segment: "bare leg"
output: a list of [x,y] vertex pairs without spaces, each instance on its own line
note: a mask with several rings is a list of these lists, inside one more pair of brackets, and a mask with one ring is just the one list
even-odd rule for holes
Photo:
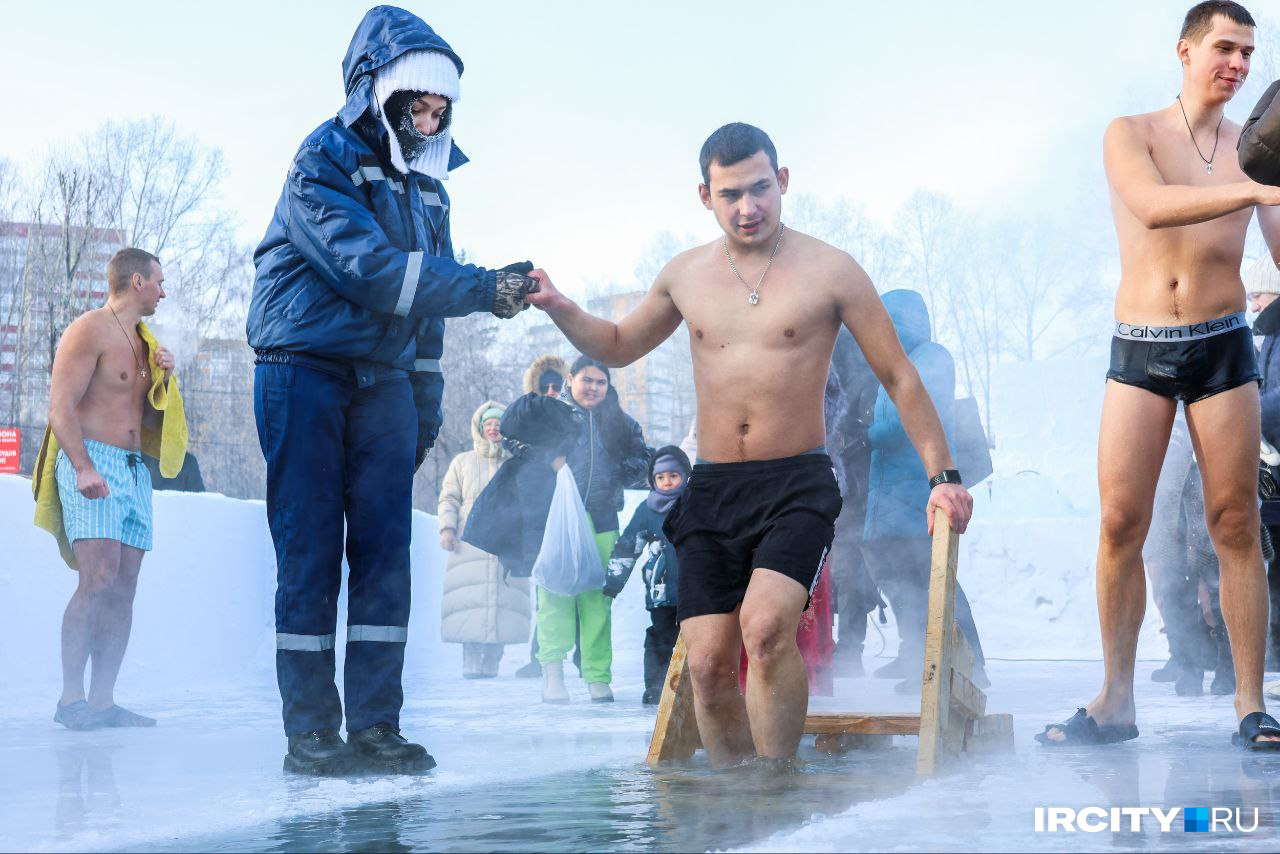
[[[1260,543],[1257,481],[1260,414],[1258,388],[1253,382],[1235,388],[1188,406],[1187,416],[1200,465],[1205,498],[1206,522],[1219,559],[1221,608],[1229,636],[1236,677],[1235,703],[1238,719],[1254,711],[1265,711],[1262,689],[1268,610],[1268,590]],[[1270,742],[1280,738],[1262,737]]]
[[[1100,725],[1127,725],[1136,722],[1133,687],[1137,639],[1145,611],[1146,591],[1141,549],[1149,529],[1156,485],[1175,414],[1175,402],[1135,387],[1109,380],[1105,392],[1099,443],[1098,462],[1101,514],[1100,539],[1096,567],[1096,584],[1104,658],[1104,686],[1085,711]],[[1060,730],[1050,729],[1046,737],[1054,741],[1066,738]]]
[[795,580],[769,569],[757,568],[753,573],[741,611],[742,634],[748,658],[746,705],[751,734],[757,754],[765,757],[785,759],[794,757],[803,733],[809,695],[808,674],[797,644],[797,629],[807,598],[807,590]]
[[134,601],[141,562],[145,552],[135,547],[120,545],[119,569],[114,580],[101,594],[97,628],[92,651],[93,664],[88,699],[90,707],[96,710],[109,708],[115,704],[113,691],[130,636]]
[[754,754],[751,733],[748,727],[746,706],[739,689],[739,669],[743,637],[739,625],[739,607],[733,613],[698,616],[683,620],[680,627],[688,649],[688,661],[694,692],[694,704],[700,737],[713,767],[726,767]]
[[64,686],[60,702],[63,706],[85,699],[84,682],[84,671],[95,644],[104,593],[114,583],[120,567],[122,546],[119,541],[107,539],[81,539],[71,545],[79,567],[78,585],[64,613],[61,636]]

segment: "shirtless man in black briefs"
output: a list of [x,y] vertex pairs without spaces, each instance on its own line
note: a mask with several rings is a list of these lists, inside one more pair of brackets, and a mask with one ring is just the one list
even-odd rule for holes
[[1113,743],[1138,736],[1133,690],[1136,646],[1146,600],[1141,550],[1150,523],[1155,489],[1178,401],[1182,400],[1203,479],[1207,523],[1221,566],[1221,606],[1227,624],[1236,671],[1235,707],[1240,724],[1234,742],[1253,748],[1280,747],[1280,730],[1265,713],[1261,689],[1268,602],[1267,586],[1260,547],[1257,478],[1260,431],[1258,372],[1251,333],[1244,320],[1245,294],[1240,275],[1246,230],[1256,209],[1270,251],[1280,258],[1280,189],[1253,183],[1240,170],[1234,154],[1241,127],[1223,117],[1224,107],[1245,81],[1254,47],[1254,21],[1242,6],[1222,0],[1210,0],[1189,10],[1176,49],[1184,71],[1179,98],[1158,112],[1115,119],[1105,132],[1103,153],[1122,261],[1111,362],[1104,400],[1098,457],[1101,515],[1096,584],[1106,672],[1101,693],[1070,720],[1048,726],[1036,738],[1046,745]]

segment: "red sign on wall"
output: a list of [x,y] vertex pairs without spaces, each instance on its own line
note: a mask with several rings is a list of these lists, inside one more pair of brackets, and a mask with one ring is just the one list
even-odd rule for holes
[[18,473],[20,469],[19,459],[20,445],[20,428],[0,428],[0,473]]

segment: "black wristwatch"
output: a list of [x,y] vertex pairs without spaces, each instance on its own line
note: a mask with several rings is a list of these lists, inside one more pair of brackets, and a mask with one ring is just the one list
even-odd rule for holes
[[959,472],[955,469],[947,469],[932,477],[929,481],[929,485],[931,489],[941,484],[949,484],[962,485],[962,480]]

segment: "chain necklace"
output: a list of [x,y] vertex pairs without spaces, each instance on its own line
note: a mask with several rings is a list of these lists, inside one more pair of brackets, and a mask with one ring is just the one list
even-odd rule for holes
[[729,252],[727,244],[727,234],[723,237],[722,246],[724,254],[732,271],[739,282],[749,289],[749,303],[753,306],[759,304],[759,290],[770,268],[775,255],[782,241],[785,225],[780,223],[780,227],[778,239],[765,267],[754,288],[747,284],[737,269]]
[[[142,363],[138,356],[138,354],[131,337],[128,334],[118,316],[108,302],[107,306],[113,315],[126,340],[129,345],[135,361],[135,366],[141,365]],[[145,367],[139,367],[138,373],[141,379],[147,379],[148,373]]]
[[1191,127],[1179,94],[1177,100],[1193,143],[1200,158],[1206,165],[1206,172],[1211,175],[1213,172],[1213,161],[1216,156],[1216,150],[1218,146],[1219,132],[1224,114],[1220,117],[1218,125],[1215,131],[1215,139],[1213,149],[1209,158],[1205,158],[1200,150]]

